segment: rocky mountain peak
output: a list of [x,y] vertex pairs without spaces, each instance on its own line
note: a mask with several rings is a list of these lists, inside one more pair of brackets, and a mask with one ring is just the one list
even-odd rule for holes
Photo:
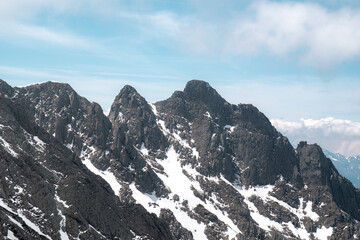
[[214,88],[211,87],[210,84],[204,81],[198,80],[192,80],[187,83],[185,88],[184,89],[184,95],[187,101],[192,101],[198,103],[204,104],[208,110],[212,113],[219,114],[219,115],[224,113],[224,110],[228,108],[230,104],[227,103]]
[[187,83],[184,89],[184,93],[190,98],[197,99],[205,99],[209,97],[213,97],[215,96],[217,98],[221,97],[214,88],[211,87],[209,83],[201,80],[192,80],[188,82]]
[[146,105],[147,103],[147,101],[138,93],[136,89],[129,85],[125,85],[121,90],[119,94],[116,97],[113,104],[114,105],[120,104],[125,106],[138,107],[142,105]]
[[116,97],[112,105],[108,116],[110,120],[113,124],[117,122],[124,122],[125,118],[125,113],[137,109],[138,111],[146,110],[144,111],[149,113],[148,114],[152,115],[152,111],[151,108],[147,102],[136,90],[136,89],[129,85],[125,85]]
[[35,122],[46,130],[58,140],[73,150],[77,155],[81,154],[84,145],[80,139],[87,137],[88,141],[93,142],[99,148],[105,148],[106,143],[111,125],[110,121],[108,120],[99,104],[90,102],[86,99],[78,95],[74,89],[69,84],[50,81],[38,84],[34,84],[16,89],[30,104],[29,109],[31,116],[34,116]]
[[69,85],[50,82],[13,89],[4,82],[0,82],[0,92],[15,92],[12,97],[0,96],[0,184],[0,233],[11,233],[20,239],[39,239],[41,235],[53,239],[266,239],[355,239],[360,237],[360,193],[347,179],[343,178],[322,152],[320,146],[301,142],[295,151],[286,137],[282,136],[256,107],[248,104],[233,105],[228,103],[205,81],[191,80],[182,91],[176,91],[169,99],[150,105],[132,86],[125,86],[115,99],[108,117],[104,116],[101,107],[78,95]]
[[50,81],[45,82],[37,84],[33,84],[23,87],[17,89],[29,98],[34,100],[37,103],[42,103],[40,104],[46,103],[46,107],[50,107],[54,110],[59,113],[67,109],[72,110],[75,114],[79,107],[81,100],[85,100],[80,97],[76,92],[69,84]]
[[307,142],[300,142],[296,150],[299,159],[300,171],[302,177],[305,185],[309,186],[313,189],[329,189],[332,194],[332,197],[340,208],[358,220],[360,220],[360,192],[353,186],[349,180],[341,176],[330,160],[324,154],[320,146],[316,144],[307,144]]
[[[188,82],[183,92],[177,91],[167,100],[156,103],[157,109],[170,132],[174,132],[186,139],[194,141],[188,144],[198,151],[199,155],[196,162],[200,163],[199,171],[205,175],[222,175],[231,182],[239,177],[244,185],[253,185],[274,183],[278,175],[282,175],[286,180],[297,179],[298,161],[295,156],[294,151],[288,140],[278,133],[267,118],[255,107],[249,104],[232,105],[225,101],[207,82],[196,80]],[[255,147],[257,145],[263,146],[261,150]]]
[[138,94],[136,89],[130,85],[126,85],[121,89],[120,93],[125,94],[127,93],[130,94],[128,93],[133,94]]
[[298,144],[296,151],[299,157],[300,163],[300,167],[305,184],[319,184],[326,185],[329,179],[331,172],[335,169],[332,165],[331,161],[328,160],[323,153],[321,148],[316,144],[309,144],[305,141],[303,141]]
[[113,134],[115,139],[118,139],[118,130],[124,131],[129,133],[127,139],[131,139],[132,143],[139,149],[143,145],[147,148],[155,150],[160,149],[158,148],[164,149],[167,142],[157,124],[155,115],[151,106],[132,86],[127,85],[122,88],[120,92],[116,97],[113,103],[108,117],[113,125]]
[[61,92],[65,92],[69,93],[70,92],[74,92],[74,90],[70,85],[66,83],[62,83],[54,81],[48,81],[40,83],[39,83],[27,85],[28,86],[21,87],[19,88],[30,89],[37,89],[43,91],[48,91]]
[[14,92],[14,89],[4,81],[0,79],[0,95],[6,97],[6,96],[9,97],[13,96]]

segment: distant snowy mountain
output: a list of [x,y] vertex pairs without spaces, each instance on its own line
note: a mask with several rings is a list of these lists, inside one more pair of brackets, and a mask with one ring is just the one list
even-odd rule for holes
[[340,174],[347,178],[353,183],[355,187],[360,188],[360,156],[357,156],[347,157],[338,153],[333,153],[327,150],[323,149],[324,154],[330,159],[338,170]]
[[183,91],[177,91],[169,98],[151,105],[131,86],[125,86],[115,98],[107,117],[100,106],[80,96],[67,84],[50,82],[15,88],[0,80],[0,239],[185,239],[339,239],[355,239],[360,237],[360,192],[347,179],[343,178],[319,146],[300,142],[296,149],[271,124],[267,117],[251,104],[232,105],[227,102],[207,82],[195,80],[188,82]]

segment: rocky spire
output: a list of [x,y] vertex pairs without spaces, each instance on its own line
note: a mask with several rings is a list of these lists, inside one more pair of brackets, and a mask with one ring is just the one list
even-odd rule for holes
[[157,124],[155,115],[152,108],[149,104],[133,87],[127,85],[122,88],[120,92],[116,97],[111,107],[109,118],[112,123],[113,127],[114,138],[116,139],[116,135],[118,131],[118,128],[122,128],[122,131],[129,132],[128,137],[131,138],[133,144],[140,149],[142,145],[148,149],[155,152],[159,149],[163,150],[167,145],[167,141]]
[[341,176],[333,164],[330,159],[326,158],[320,146],[316,144],[307,144],[307,142],[300,142],[296,150],[298,156],[300,160],[300,170],[304,183],[312,190],[324,187],[330,190],[332,197],[339,207],[360,221],[360,191],[354,187],[349,180]]

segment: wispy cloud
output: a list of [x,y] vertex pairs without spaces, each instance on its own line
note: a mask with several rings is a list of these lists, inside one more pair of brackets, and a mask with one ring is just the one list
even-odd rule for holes
[[[193,54],[205,54],[219,58],[236,56],[259,55],[268,54],[294,60],[299,63],[326,69],[343,62],[350,61],[360,56],[360,8],[341,7],[331,8],[316,3],[306,2],[278,1],[280,2],[264,0],[251,3],[247,1],[228,1],[224,4],[212,2],[209,15],[195,6],[190,12],[177,11],[173,8],[161,11],[155,11],[150,7],[146,10],[137,10],[146,5],[139,1],[130,4],[123,1],[107,0],[81,0],[77,1],[65,0],[27,0],[0,1],[0,19],[2,23],[0,34],[5,38],[12,35],[69,47],[76,46],[91,49],[94,42],[90,39],[74,34],[70,31],[60,32],[56,29],[48,28],[29,23],[45,12],[49,15],[76,14],[96,15],[112,19],[113,23],[119,22],[131,24],[141,34],[160,42],[168,48],[176,46],[182,51]],[[195,0],[193,6],[204,5],[204,2]],[[227,14],[215,14],[218,8]]]
[[298,55],[299,61],[303,63],[325,67],[348,60],[360,55],[360,30],[358,26],[360,25],[360,11],[357,9],[342,8],[337,10],[329,10],[319,5],[309,3],[277,2],[262,1],[253,5],[248,11],[252,17],[248,16],[234,20],[234,28],[226,38],[226,50],[231,53],[258,53],[264,50],[276,55],[284,56],[292,54]]
[[97,74],[107,76],[116,76],[133,78],[137,78],[152,79],[159,79],[176,80],[183,80],[186,78],[182,77],[166,75],[160,75],[144,74],[128,73],[110,72],[100,72]]
[[290,141],[295,145],[301,140],[305,140],[313,143],[317,143],[321,146],[331,151],[349,156],[356,155],[360,155],[360,122],[354,122],[349,120],[339,119],[328,117],[329,118],[315,119],[301,119],[298,121],[287,121],[279,119],[272,119],[271,122],[280,132],[289,137]]
[[57,19],[63,19],[64,16],[89,15],[96,15],[106,17],[113,15],[119,9],[119,5],[116,1],[110,0],[80,0],[76,1],[68,0],[54,0],[50,1],[44,0],[13,0],[11,1],[0,1],[0,39],[4,41],[13,42],[23,45],[27,44],[32,46],[38,43],[43,44],[47,44],[75,49],[84,50],[110,56],[110,51],[105,48],[99,39],[95,39],[79,34],[69,26],[63,23],[59,24]]
[[[115,97],[124,85],[130,85],[136,88],[148,101],[152,102],[162,100],[167,98],[176,90],[180,90],[184,87],[186,79],[181,80],[181,78],[177,76],[167,76],[147,74],[139,74],[126,72],[122,73],[116,72],[97,72],[75,71],[63,69],[54,69],[40,70],[6,66],[0,66],[1,78],[6,81],[10,80],[16,86],[25,86],[34,83],[49,81],[56,81],[64,83],[69,83],[77,92],[90,100],[98,103],[105,109],[110,107]],[[167,79],[166,84],[163,83],[163,79]]]
[[160,12],[144,15],[132,15],[143,21],[142,25],[149,26],[145,28],[160,40],[164,38],[170,38],[182,48],[194,52],[223,56],[253,55],[266,53],[277,56],[296,59],[298,63],[305,64],[322,68],[327,68],[334,65],[360,56],[360,10],[343,7],[335,10],[331,10],[314,3],[258,1],[234,15],[225,16],[219,22],[213,22],[209,16],[200,16],[195,13],[191,15],[179,15],[171,11]]
[[283,118],[293,120],[303,118],[312,118],[319,119],[329,116],[333,116],[337,118],[344,118],[356,121],[358,120],[358,113],[360,110],[360,93],[359,95],[360,83],[359,78],[348,78],[339,76],[336,80],[330,82],[322,81],[320,77],[305,75],[300,76],[296,75],[282,75],[276,76],[234,79],[230,82],[226,82],[215,85],[216,89],[227,99],[234,104],[243,103],[251,103],[256,106],[270,118]]
[[26,25],[18,23],[12,23],[8,24],[0,24],[1,28],[0,33],[0,38],[5,39],[9,41],[13,41],[20,38],[22,42],[27,41],[39,41],[45,43],[86,50],[90,50],[99,49],[100,47],[99,45],[87,38],[79,36],[75,34],[61,32],[50,29],[49,28],[30,25]]
[[120,10],[120,1],[112,0],[79,0],[75,1],[71,0],[25,0],[12,0],[10,1],[0,1],[0,19],[8,21],[18,21],[31,20],[41,14],[45,12],[49,15],[57,16],[57,15],[66,13],[69,14],[77,14],[87,12],[98,14],[105,16],[111,15]]

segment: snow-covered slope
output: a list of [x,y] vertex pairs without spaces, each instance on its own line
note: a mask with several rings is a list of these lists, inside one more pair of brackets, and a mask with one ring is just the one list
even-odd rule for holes
[[287,138],[278,133],[266,117],[254,106],[246,104],[230,105],[206,82],[193,80],[188,83],[183,91],[177,91],[170,98],[150,105],[132,86],[125,86],[116,97],[107,117],[99,106],[78,95],[69,85],[50,82],[19,88],[12,88],[0,80],[1,113],[0,122],[0,144],[2,171],[1,186],[10,186],[0,188],[0,232],[15,238],[36,238],[41,235],[53,239],[271,239],[352,239],[360,236],[360,193],[350,183],[340,175],[318,146],[301,142],[295,151]]

